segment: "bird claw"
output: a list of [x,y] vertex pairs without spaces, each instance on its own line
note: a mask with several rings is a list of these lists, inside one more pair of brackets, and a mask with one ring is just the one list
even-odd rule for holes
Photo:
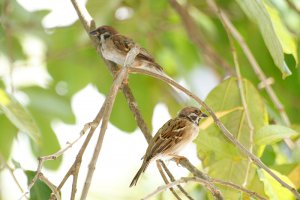
[[171,155],[173,156],[172,160],[176,162],[177,166],[179,166],[180,161],[186,159],[186,157],[177,155]]

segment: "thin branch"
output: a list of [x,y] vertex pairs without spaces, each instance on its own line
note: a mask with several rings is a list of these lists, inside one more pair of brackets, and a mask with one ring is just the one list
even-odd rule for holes
[[[240,90],[240,95],[242,103],[246,117],[247,123],[249,127],[249,150],[252,154],[253,153],[254,135],[254,126],[252,121],[250,115],[245,95],[246,95],[244,88],[244,86],[239,64],[238,59],[237,53],[235,48],[233,39],[229,32],[228,28],[224,22],[222,15],[220,15],[220,12],[218,12],[220,20],[225,28],[230,45],[235,67],[237,77],[239,92]],[[246,187],[248,183],[249,176],[251,165],[252,162],[250,158],[247,159],[250,161],[248,161],[245,178],[243,184],[244,187]]]
[[187,33],[188,33],[189,37],[202,52],[203,52],[208,63],[212,63],[216,66],[221,67],[230,75],[235,75],[235,73],[230,64],[216,53],[215,51],[207,42],[203,37],[201,32],[196,28],[198,27],[195,21],[190,15],[188,11],[175,0],[169,0],[169,1],[171,5],[178,14],[180,17]]
[[[165,164],[162,162],[160,163],[161,160],[156,160],[157,167],[165,183],[166,184],[170,183],[165,174],[164,173],[162,166],[162,163]],[[173,187],[170,187],[169,189],[173,194],[176,198],[176,199],[181,200],[182,200],[176,192]]]
[[[213,196],[216,192],[217,193],[220,191],[215,191],[213,187],[211,187],[211,183],[203,179],[196,177],[182,177],[181,179],[171,182],[165,185],[159,187],[154,191],[145,197],[141,199],[144,200],[145,200],[149,199],[154,196],[164,191],[181,183],[196,182],[197,182],[203,185],[207,188],[209,189]],[[222,199],[224,198],[219,198]]]
[[210,178],[210,181],[214,183],[229,187],[230,187],[237,190],[241,191],[248,194],[249,196],[254,197],[261,200],[265,200],[267,199],[261,196],[255,192],[249,190],[243,187],[237,185],[230,182],[225,181],[212,178]]
[[83,135],[84,134],[80,134],[80,136],[72,142],[70,143],[66,146],[53,154],[41,157],[37,160],[39,160],[38,165],[35,176],[33,178],[30,184],[28,185],[27,192],[23,193],[22,197],[23,196],[25,196],[31,189],[37,180],[38,180],[41,173],[42,168],[45,161],[51,160],[55,160],[59,157],[66,151],[73,146],[76,142],[80,140]]
[[[18,180],[14,174],[14,169],[11,167],[9,165],[4,158],[0,152],[0,160],[4,167],[5,168],[8,170],[17,186],[23,194],[24,192],[24,191],[22,187],[21,186],[21,185]],[[28,199],[27,197],[26,195],[26,199]]]
[[39,177],[38,175],[39,180],[43,182],[50,188],[52,192],[50,196],[50,199],[61,200],[61,198],[59,192],[57,190],[56,186],[43,175],[43,173],[39,173]]
[[295,196],[296,198],[300,199],[300,195],[295,188],[294,188],[285,182],[281,179],[272,171],[257,157],[253,154],[247,149],[237,140],[234,137],[230,132],[218,118],[211,108],[198,97],[182,86],[173,80],[168,78],[168,77],[158,74],[141,67],[139,68],[129,67],[130,73],[138,73],[147,75],[161,80],[174,87],[175,87],[183,92],[192,98],[198,103],[206,109],[207,111],[212,117],[214,121],[219,128],[226,137],[228,139],[236,146],[237,146],[240,151],[248,157],[250,157],[253,162],[258,166],[262,168],[277,181],[284,187],[291,191]]
[[290,0],[286,0],[287,3],[291,9],[292,9],[300,15],[300,9]]
[[189,171],[196,177],[209,181],[210,179],[211,178],[207,175],[203,173],[199,170],[186,158],[184,159],[185,158],[181,159],[180,158],[179,164],[184,167]]
[[[211,183],[206,180],[198,177],[182,177],[181,179],[177,180],[165,185],[159,187],[154,191],[142,199],[143,200],[147,200],[161,192],[178,184],[181,183],[197,182],[203,185],[206,185],[209,189],[209,184]],[[249,196],[254,197],[261,200],[265,200],[267,199],[261,196],[256,193],[244,188],[229,182],[224,181],[215,179],[210,179],[210,181],[218,184],[226,186],[243,192],[249,195]],[[217,193],[219,191],[214,191],[211,187],[210,190],[211,192],[215,192]]]
[[107,126],[110,116],[115,99],[118,91],[123,82],[124,78],[127,77],[127,71],[128,69],[124,67],[125,68],[121,68],[121,70],[118,74],[118,75],[114,81],[109,93],[107,97],[103,118],[99,135],[95,149],[93,155],[91,162],[90,161],[88,172],[82,192],[80,200],[81,199],[82,200],[86,199],[91,182],[97,160],[101,149],[104,137],[107,127]]
[[138,107],[138,105],[135,99],[129,86],[125,84],[124,84],[122,88],[123,93],[127,101],[129,107],[134,116],[135,119],[145,138],[148,144],[151,141],[152,137],[151,133],[146,124]]
[[184,167],[188,170],[196,177],[203,179],[212,183],[220,184],[225,186],[233,188],[239,190],[248,194],[251,196],[257,197],[259,199],[264,200],[266,199],[255,192],[249,190],[243,187],[241,187],[230,182],[217,179],[212,178],[207,175],[203,173],[198,169],[194,166],[192,165],[188,159],[181,159],[179,163],[180,165]]
[[[173,175],[171,174],[166,165],[162,160],[159,160],[159,162],[163,168],[170,178],[171,181],[175,181],[175,179]],[[185,191],[181,185],[177,185],[178,188],[188,199],[193,200],[193,198]]]

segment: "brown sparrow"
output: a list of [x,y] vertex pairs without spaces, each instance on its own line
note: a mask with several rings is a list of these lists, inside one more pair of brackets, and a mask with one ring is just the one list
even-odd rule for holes
[[[143,67],[150,67],[161,71],[163,70],[161,66],[155,62],[154,58],[143,48],[139,47],[134,41],[118,33],[113,27],[109,26],[101,26],[96,29],[90,32],[90,35],[94,36],[98,38],[100,42],[100,49],[102,54],[105,59],[111,61],[120,66]],[[137,52],[133,54],[132,58],[127,58],[128,53],[135,48]]]
[[183,158],[180,156],[178,156],[178,152],[182,149],[188,144],[192,142],[197,136],[199,131],[199,122],[201,118],[207,117],[207,115],[201,112],[200,109],[193,107],[185,107],[179,112],[178,116],[166,122],[158,131],[155,135],[150,142],[145,154],[142,159],[143,159],[142,165],[133,179],[129,187],[135,186],[140,176],[146,169],[151,161],[158,159],[162,157],[166,157]]

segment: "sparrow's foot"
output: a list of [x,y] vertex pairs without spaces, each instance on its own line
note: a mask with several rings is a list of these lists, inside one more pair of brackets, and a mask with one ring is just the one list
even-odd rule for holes
[[186,157],[177,155],[170,155],[174,158],[171,159],[174,160],[176,162],[177,166],[179,165],[180,161],[186,159]]
[[136,46],[134,46],[134,47],[130,49],[130,50],[127,54],[124,62],[123,67],[128,67],[132,66],[132,65],[134,62],[136,57],[140,52],[140,47]]

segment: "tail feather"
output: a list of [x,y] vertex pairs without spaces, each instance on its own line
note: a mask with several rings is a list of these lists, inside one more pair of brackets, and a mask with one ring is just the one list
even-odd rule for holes
[[140,168],[134,177],[130,184],[130,188],[131,187],[136,185],[139,178],[141,174],[145,171],[149,164],[149,162],[143,162],[142,166]]

